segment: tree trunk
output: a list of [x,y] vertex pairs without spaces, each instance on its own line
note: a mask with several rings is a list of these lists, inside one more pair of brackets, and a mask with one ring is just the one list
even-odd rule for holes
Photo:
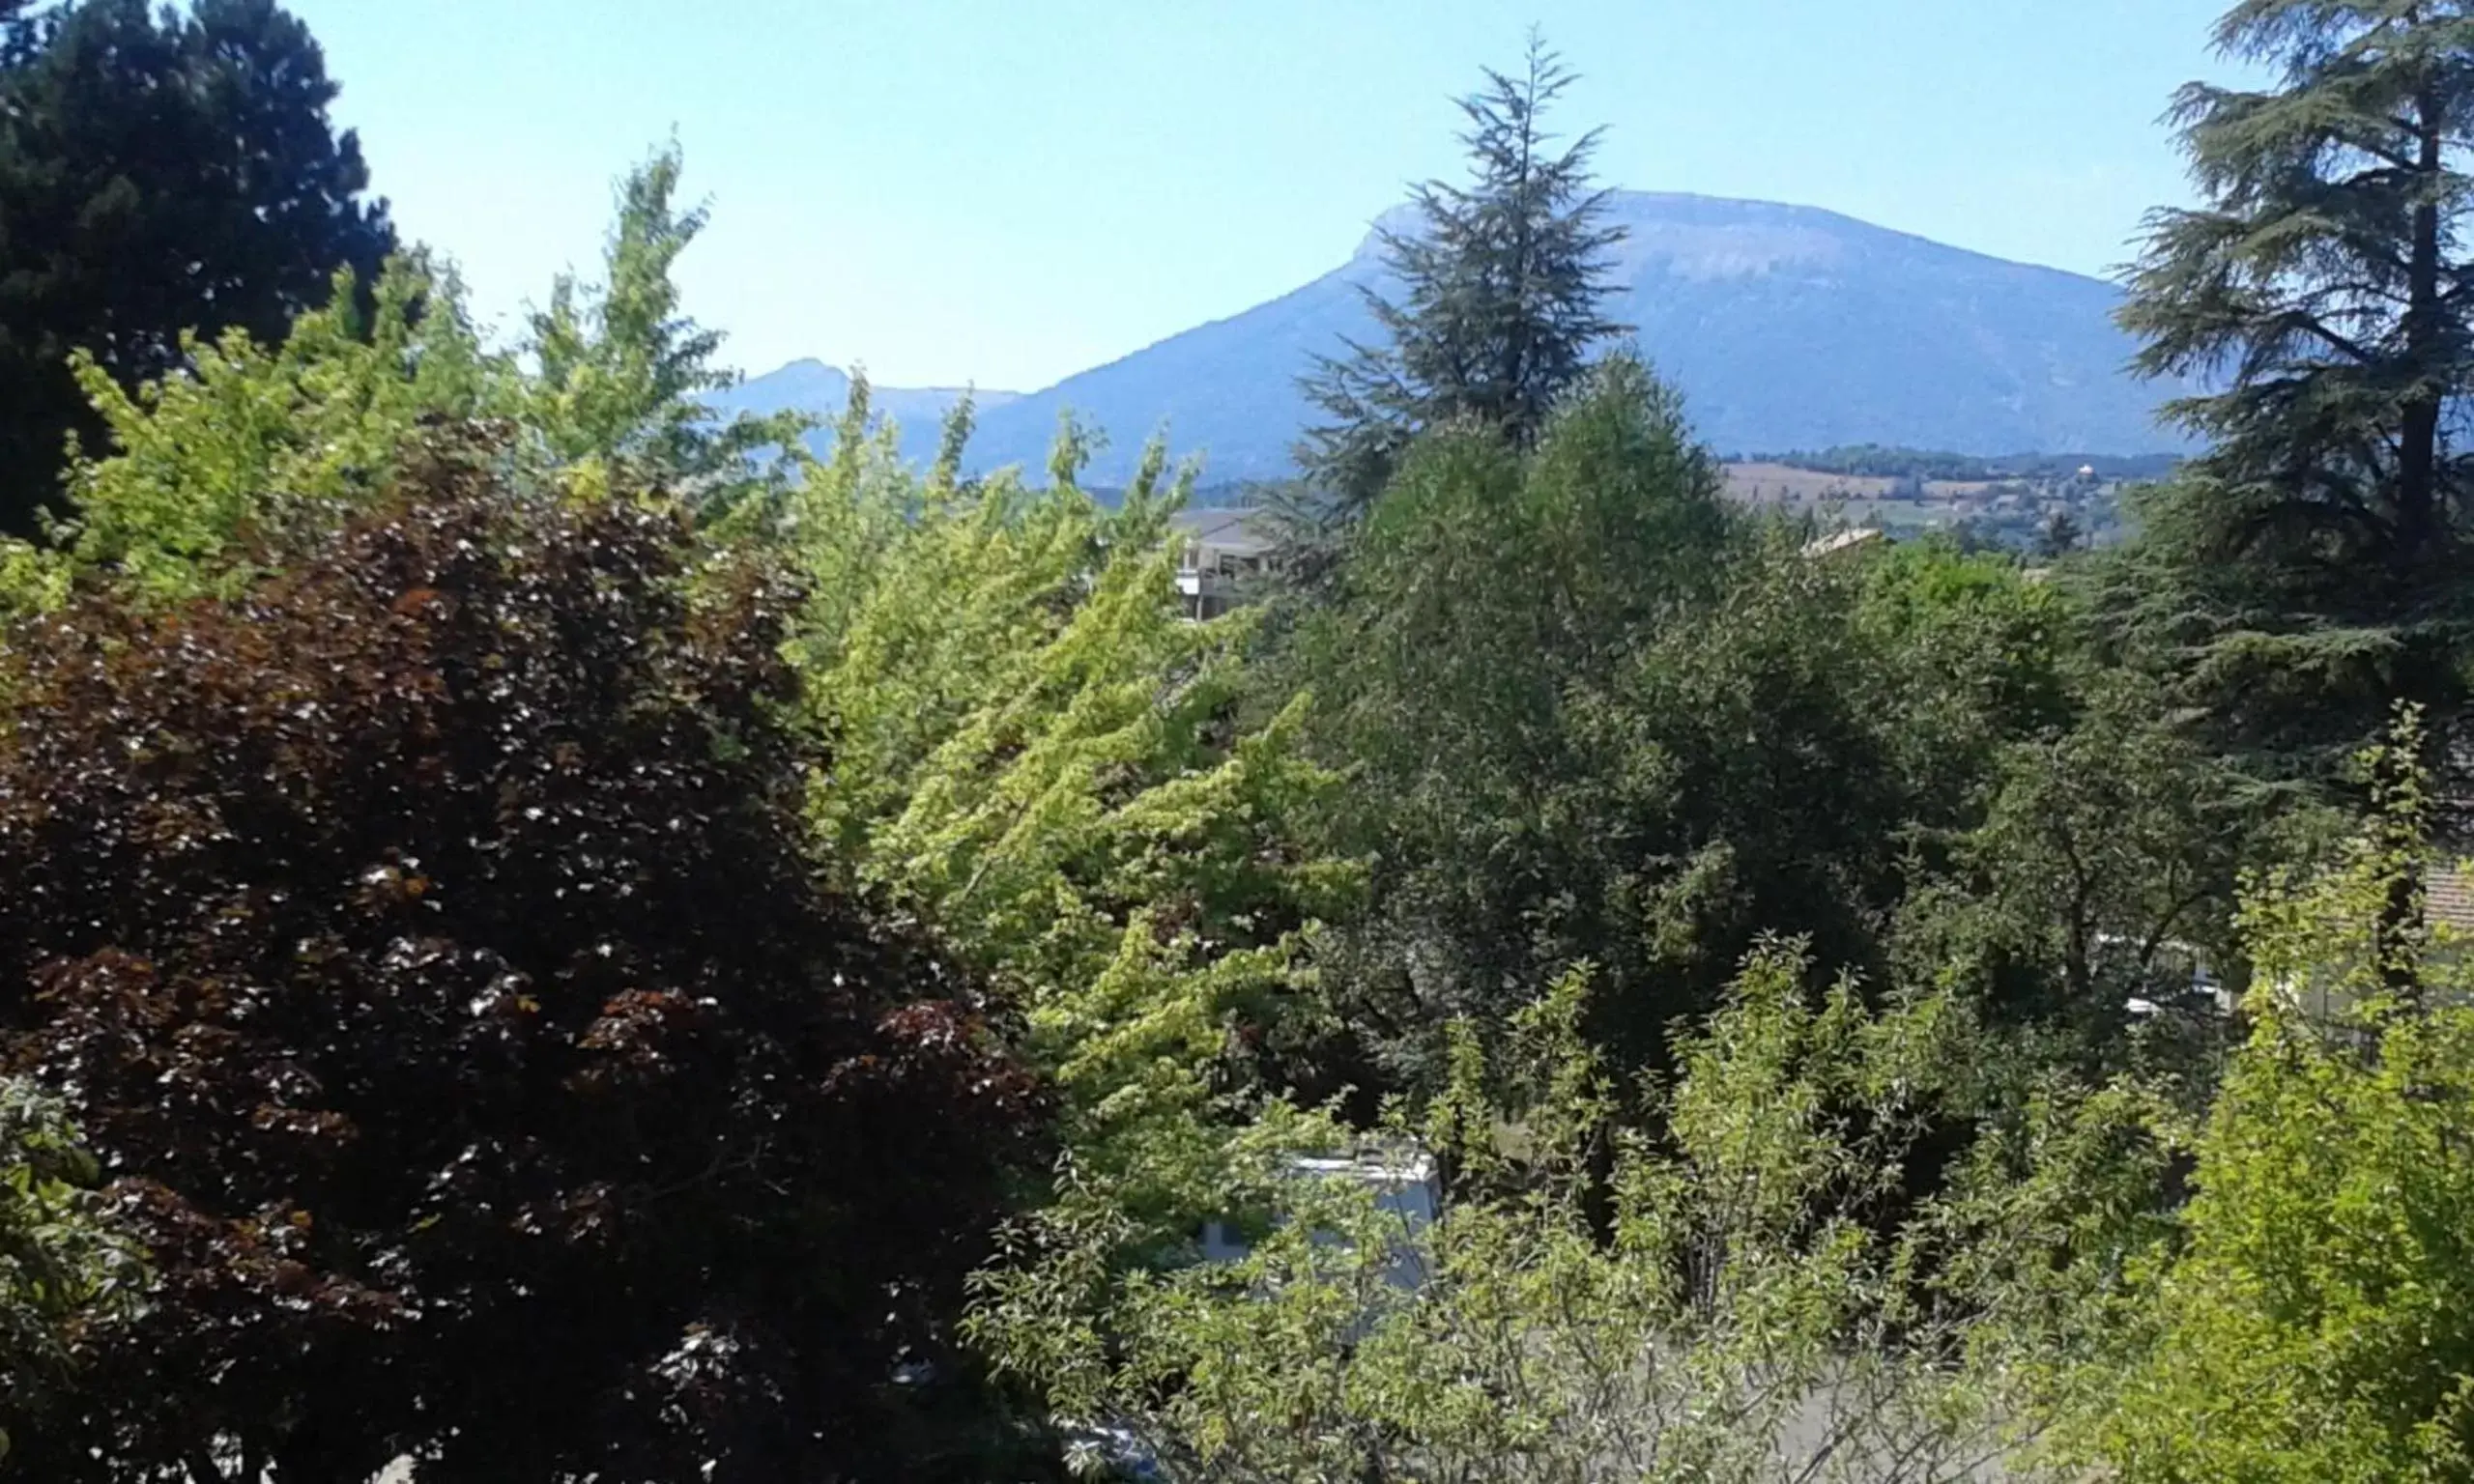
[[[2413,207],[2403,359],[2416,386],[2403,408],[2395,505],[2394,564],[2407,582],[2419,581],[2431,556],[2438,532],[2438,462],[2443,376],[2439,358],[2447,354],[2441,288],[2440,209],[2435,195],[2445,172],[2443,106],[2433,87],[2428,83],[2416,92],[2417,182],[2431,197]],[[2426,899],[2418,866],[2393,883],[2375,933],[2382,980],[2408,1004],[2418,996],[2419,967],[2411,951],[2422,926]],[[2448,718],[2444,708],[2431,706],[2431,680],[2416,672],[2431,668],[2414,665],[2397,687],[2398,699],[2423,704],[2431,732],[2423,738],[2426,748],[2445,747]],[[2429,762],[2424,756],[2410,759],[2411,765]]]
[[[2418,384],[2403,408],[2396,496],[2396,556],[2400,565],[2412,570],[2423,564],[2435,532],[2436,488],[2442,393],[2435,358],[2444,353],[2440,213],[2437,200],[2426,200],[2413,208],[2407,307],[2404,319],[2404,360]],[[2427,191],[2436,189],[2445,171],[2442,104],[2428,85],[2417,94],[2418,146],[2416,180]]]
[[[2373,930],[2373,949],[2380,980],[2405,1012],[2421,1008],[2423,927],[2427,911],[2427,891],[2422,859],[2426,822],[2417,810],[2407,816],[2386,812],[2378,822],[2378,838],[2389,865],[2395,869]],[[2410,753],[2395,742],[2376,756],[2378,793],[2386,811],[2395,811],[2413,772],[2428,770],[2429,733],[2416,734],[2417,749]]]

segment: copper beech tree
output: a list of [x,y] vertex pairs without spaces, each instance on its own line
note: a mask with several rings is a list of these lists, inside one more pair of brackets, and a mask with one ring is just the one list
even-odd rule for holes
[[91,596],[10,635],[8,728],[0,741],[0,1013],[6,1067],[60,1093],[108,1166],[119,1213],[147,1249],[156,1291],[143,1316],[88,1336],[77,1394],[13,1428],[20,1476],[50,1480],[335,1481],[413,1455],[424,1479],[811,1479],[929,1471],[908,1415],[935,1364],[1011,1168],[1038,1132],[1038,1099],[969,985],[888,912],[827,889],[796,814],[802,761],[780,723],[795,682],[777,655],[794,593],[755,559],[702,557],[677,516],[647,500],[573,504],[508,492],[488,459],[441,445],[384,505],[306,560],[221,598],[151,608]]

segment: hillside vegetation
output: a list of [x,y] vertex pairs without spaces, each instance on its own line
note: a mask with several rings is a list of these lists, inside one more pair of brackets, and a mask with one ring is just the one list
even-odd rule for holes
[[[2172,466],[2056,467],[1870,447],[1730,467],[1723,411],[1622,343],[1627,274],[1686,249],[1672,223],[1594,184],[1591,133],[1555,135],[1568,73],[1542,42],[1462,101],[1466,175],[1421,187],[1370,254],[1357,344],[1306,326],[1307,385],[1267,370],[1247,404],[1300,408],[1308,438],[1252,512],[1266,562],[1203,606],[1185,533],[1201,473],[1157,439],[1109,467],[1088,423],[1052,422],[1034,470],[989,467],[966,397],[913,459],[860,378],[829,418],[741,408],[675,275],[703,227],[673,147],[626,174],[599,269],[556,279],[511,348],[489,344],[436,256],[299,237],[251,169],[375,231],[303,30],[270,4],[204,0],[191,16],[74,0],[0,12],[0,285],[31,287],[80,160],[196,156],[237,274],[271,273],[281,324],[210,314],[132,263],[40,304],[0,291],[0,330],[62,346],[22,461],[0,463],[24,532],[0,542],[0,1474],[55,1484],[772,1484],[824,1480],[1452,1480],[1471,1484],[2449,1480],[2474,1475],[2474,958],[2464,952],[2474,578],[2452,389],[2474,378],[2468,43],[2447,7],[2245,0],[2222,25],[2274,92],[2189,91],[2176,114],[2201,204],[2155,217],[2121,320],[2199,454]],[[1919,275],[1954,297],[2010,272],[1788,216],[1749,277],[1791,299],[1811,263]],[[1981,500],[2043,520],[2032,558],[1965,528],[1856,538],[1831,489],[1868,515]],[[184,196],[110,189],[88,224],[199,231]],[[1940,395],[1931,333],[1875,368],[1886,397]],[[1788,385],[1823,357],[1749,336],[1737,349]],[[1887,425],[1779,441],[1964,442]],[[2071,527],[2132,481],[2119,529]],[[288,276],[304,250],[335,259],[315,293]]]

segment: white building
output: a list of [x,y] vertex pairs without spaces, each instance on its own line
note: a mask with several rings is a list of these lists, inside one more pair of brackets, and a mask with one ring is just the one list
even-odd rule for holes
[[1228,508],[1180,511],[1175,524],[1187,539],[1178,570],[1178,585],[1190,617],[1207,619],[1227,612],[1238,600],[1243,585],[1263,572],[1273,543],[1255,525],[1252,512]]

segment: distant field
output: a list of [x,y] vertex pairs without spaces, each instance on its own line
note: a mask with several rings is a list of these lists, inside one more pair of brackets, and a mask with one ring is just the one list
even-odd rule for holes
[[1856,475],[1813,470],[1772,460],[1743,460],[1725,464],[1726,491],[1737,502],[1819,519],[1826,525],[1879,528],[1897,537],[1932,529],[1965,528],[1974,540],[2020,550],[2035,546],[2056,517],[2066,515],[2082,540],[2104,544],[2120,536],[2119,484],[2104,478],[2039,477],[2003,480],[1930,480],[1920,484],[1883,475]]
[[[2087,538],[2103,542],[2117,526],[2118,484],[2109,480],[1930,480],[1894,498],[1903,481],[1889,476],[1847,474],[1808,469],[1769,459],[1729,461],[1723,465],[1726,494],[1740,504],[1816,517],[1826,524],[1879,528],[1897,535],[1966,526],[1981,540],[2017,547],[2030,544],[2057,509],[2066,509]],[[1187,519],[1199,528],[1213,515],[1254,503],[1262,492],[1256,486],[1231,483],[1198,489]],[[1116,492],[1096,492],[1112,504]]]
[[[1747,503],[1802,505],[1830,500],[1875,500],[1888,496],[1897,481],[1887,477],[1869,477],[1824,472],[1772,463],[1733,463],[1725,466],[1729,495]],[[1927,500],[1946,500],[1984,494],[1991,486],[1983,481],[1929,481],[1923,486]]]

